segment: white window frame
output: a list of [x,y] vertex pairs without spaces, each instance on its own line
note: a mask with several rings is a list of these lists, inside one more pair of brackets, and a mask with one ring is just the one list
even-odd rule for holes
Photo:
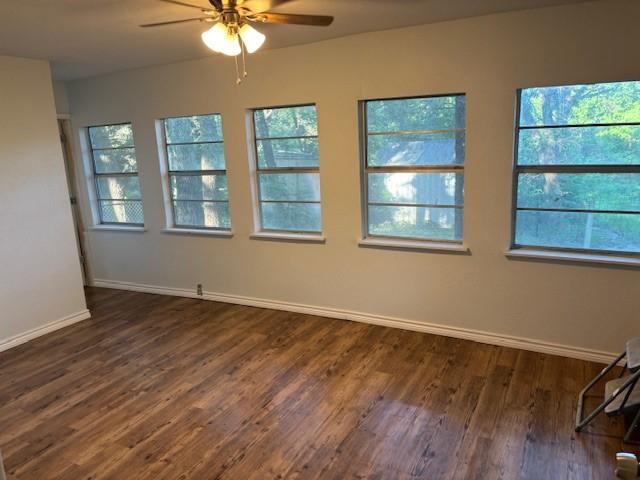
[[[369,229],[369,206],[373,203],[369,201],[369,173],[376,173],[417,172],[430,173],[450,172],[464,175],[467,154],[466,149],[466,140],[464,146],[464,160],[462,164],[449,165],[383,166],[369,166],[368,161],[368,139],[370,135],[382,135],[386,134],[405,135],[457,132],[461,132],[466,135],[466,93],[446,93],[441,94],[395,97],[373,98],[359,100],[358,107],[360,142],[361,226],[362,237],[358,244],[365,247],[402,248],[411,250],[434,251],[446,251],[454,253],[470,253],[469,249],[464,243],[464,226],[465,214],[460,224],[461,234],[461,239],[442,239],[422,237],[398,236],[370,234]],[[465,112],[464,127],[460,128],[437,130],[397,131],[368,133],[367,103],[384,100],[390,101],[435,98],[442,97],[465,97]],[[408,206],[436,207],[440,206],[412,204]],[[458,208],[464,213],[464,192],[463,203]],[[392,204],[402,206],[406,204]]]
[[[142,189],[140,178],[140,166],[137,155],[137,149],[135,145],[135,134],[132,121],[126,121],[122,122],[118,122],[90,125],[84,127],[80,129],[80,142],[87,184],[93,223],[92,230],[123,231],[138,231],[142,232],[146,231],[145,225],[146,219],[144,212]],[[115,173],[101,174],[97,173],[95,164],[94,151],[99,149],[94,149],[90,135],[90,129],[117,125],[130,125],[134,139],[133,147],[122,147],[125,148],[133,148],[136,156],[136,163],[137,169],[135,173]],[[143,211],[143,223],[111,222],[107,222],[103,221],[98,183],[98,179],[104,176],[123,176],[137,177],[140,187],[141,194],[140,201]]]
[[[170,171],[168,156],[168,146],[176,144],[167,144],[165,125],[166,120],[170,119],[217,115],[223,123],[222,114],[217,112],[167,116],[156,120],[156,135],[158,146],[165,218],[165,233],[179,233],[190,235],[211,235],[225,237],[233,236],[231,213],[230,198],[225,201],[210,201],[214,203],[227,203],[229,209],[230,227],[226,228],[221,227],[191,226],[176,224],[171,187],[171,177],[178,175],[200,176],[209,175],[224,175],[227,179],[228,186],[228,174],[226,152],[225,153],[225,169],[215,170]],[[179,144],[222,144],[224,150],[224,133],[221,141],[187,142]]]
[[518,208],[518,179],[520,173],[599,173],[603,174],[628,173],[640,173],[640,165],[613,164],[599,165],[519,165],[519,147],[520,131],[529,129],[570,128],[585,128],[602,126],[606,127],[623,126],[639,126],[640,122],[595,123],[570,125],[568,124],[550,125],[521,126],[521,98],[523,90],[538,88],[568,87],[582,85],[596,85],[602,83],[619,83],[617,82],[604,82],[534,86],[519,88],[516,92],[516,97],[513,162],[512,171],[512,190],[510,236],[510,245],[506,256],[540,259],[583,261],[597,263],[606,263],[628,265],[638,265],[640,261],[640,252],[552,246],[542,246],[516,243],[516,219],[518,210],[539,211],[560,211],[573,212],[638,214],[638,212],[598,210],[554,209],[534,208]]
[[[253,204],[253,232],[250,238],[257,239],[267,239],[316,242],[317,243],[324,243],[325,239],[323,232],[324,228],[322,198],[316,202],[300,202],[304,203],[317,203],[320,207],[320,216],[321,230],[317,231],[273,229],[267,229],[263,227],[262,214],[262,205],[259,180],[259,175],[265,173],[285,174],[290,173],[317,173],[320,177],[320,158],[318,158],[318,167],[287,167],[259,168],[257,144],[258,140],[278,139],[319,138],[318,114],[317,106],[314,102],[295,104],[271,106],[255,107],[247,110],[247,134],[249,146],[249,162],[251,189]],[[318,134],[314,135],[277,137],[257,137],[254,114],[257,111],[271,109],[281,109],[313,106],[316,111],[316,126]],[[276,202],[271,203],[297,203],[289,201]]]

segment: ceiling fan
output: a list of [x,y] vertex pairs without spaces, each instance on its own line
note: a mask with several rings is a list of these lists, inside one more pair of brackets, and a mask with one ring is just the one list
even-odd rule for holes
[[253,53],[261,47],[267,37],[249,24],[254,23],[290,24],[312,26],[329,26],[333,20],[332,16],[275,13],[267,10],[293,0],[208,0],[213,8],[203,7],[198,5],[177,0],[160,0],[165,2],[199,10],[202,16],[184,19],[140,25],[143,27],[155,27],[190,22],[196,22],[215,23],[212,27],[201,34],[202,39],[206,46],[216,52],[226,55],[236,57],[237,84],[241,82],[241,77],[238,70],[237,56],[242,54],[243,76],[246,76],[244,53]]

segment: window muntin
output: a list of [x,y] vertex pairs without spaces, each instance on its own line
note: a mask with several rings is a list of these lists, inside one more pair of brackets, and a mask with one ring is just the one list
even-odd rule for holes
[[178,228],[218,230],[230,230],[231,226],[222,127],[222,119],[220,114],[210,114],[168,118],[164,120],[164,130],[166,153],[168,168],[169,193],[173,217],[173,227]]
[[90,127],[88,129],[91,151],[99,218],[101,224],[111,224],[144,225],[144,218],[138,174],[137,162],[131,123],[121,124]]
[[260,230],[265,232],[320,233],[322,229],[317,118],[315,105],[302,105],[298,106],[256,109],[252,111],[252,119],[255,143],[257,208],[259,213]]
[[361,101],[363,125],[363,194],[364,214],[363,228],[365,237],[377,237],[458,242],[462,240],[464,184],[465,130],[465,96],[461,94],[441,96]]
[[516,130],[516,158],[514,171],[513,248],[526,247],[607,253],[640,253],[640,82],[617,82],[587,85],[529,88],[518,91],[518,110]]

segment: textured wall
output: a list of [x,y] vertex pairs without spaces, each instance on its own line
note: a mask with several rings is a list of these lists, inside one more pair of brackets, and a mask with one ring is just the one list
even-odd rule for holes
[[[148,232],[142,233],[89,231],[90,261],[95,278],[192,289],[200,282],[207,291],[328,307],[497,333],[598,350],[617,351],[626,337],[636,334],[640,307],[640,270],[577,264],[509,260],[503,255],[509,244],[515,94],[518,87],[632,79],[640,79],[640,55],[639,2],[615,0],[497,15],[366,34],[284,49],[264,51],[249,58],[249,77],[242,86],[235,86],[233,60],[218,57],[132,71],[70,83],[69,94],[74,128],[113,122],[133,121]],[[361,232],[357,106],[358,99],[443,93],[465,92],[467,96],[467,137],[464,238],[472,256],[387,250],[357,247]],[[252,214],[245,124],[247,107],[316,102],[318,111],[325,245],[251,240]],[[164,217],[154,120],[162,117],[219,111],[223,117],[234,238],[228,239],[163,234]],[[85,191],[83,205],[85,221],[91,220]]]
[[0,271],[0,346],[10,338],[76,314],[86,309],[77,250],[75,241],[62,153],[58,132],[51,79],[47,62],[0,56],[0,163]]

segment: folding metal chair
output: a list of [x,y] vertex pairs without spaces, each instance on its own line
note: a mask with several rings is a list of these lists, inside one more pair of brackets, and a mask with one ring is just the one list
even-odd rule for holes
[[[576,426],[575,431],[579,432],[603,411],[610,416],[625,414],[635,415],[624,437],[624,443],[639,443],[631,441],[632,432],[640,425],[640,336],[627,341],[625,350],[609,365],[602,370],[579,394],[576,418]],[[605,394],[603,402],[585,418],[583,418],[583,405],[586,394],[610,371],[626,357],[626,364],[619,378],[610,381],[605,384]],[[623,376],[626,371],[630,372],[628,376]]]

